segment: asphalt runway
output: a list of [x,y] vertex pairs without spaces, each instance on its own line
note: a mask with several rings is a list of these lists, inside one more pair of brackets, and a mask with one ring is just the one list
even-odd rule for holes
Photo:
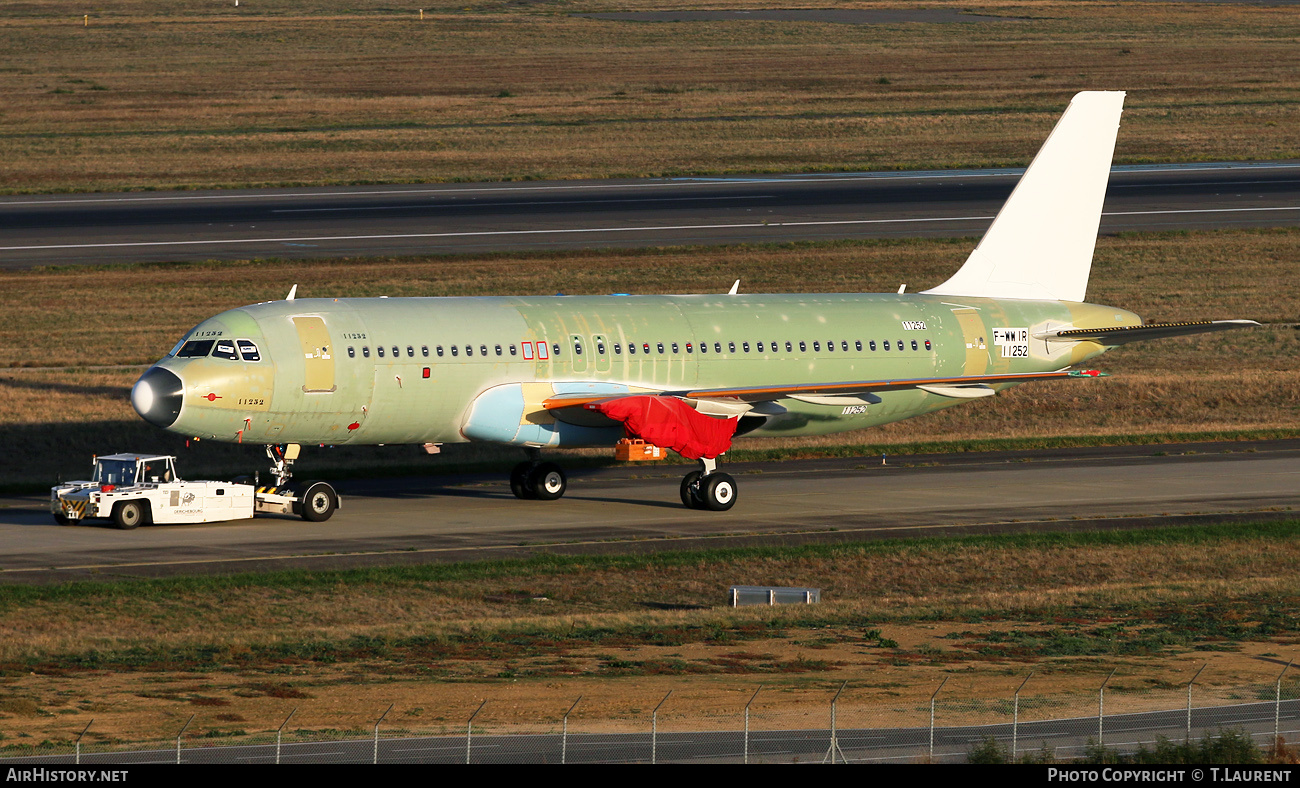
[[450,477],[338,483],[345,505],[331,520],[316,525],[289,518],[269,518],[203,525],[146,527],[123,532],[104,525],[56,526],[42,497],[0,498],[0,583],[28,583],[300,568],[328,568],[506,558],[548,553],[584,554],[895,538],[936,535],[1121,528],[1292,517],[1300,502],[1300,440],[888,458],[883,466],[880,457],[724,465],[739,483],[738,503],[727,513],[691,511],[679,505],[679,481],[688,466],[597,469],[571,472],[568,494],[556,502],[515,500],[503,476]]
[[[304,258],[771,242],[856,238],[980,236],[1023,171],[1005,170],[812,174],[605,181],[498,183],[0,197],[0,267],[257,258]],[[1290,226],[1300,224],[1300,162],[1120,166],[1113,170],[1100,232]]]

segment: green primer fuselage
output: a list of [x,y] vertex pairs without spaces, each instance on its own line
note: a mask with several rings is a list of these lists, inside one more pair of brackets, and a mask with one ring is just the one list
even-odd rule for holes
[[[183,403],[171,431],[206,439],[260,443],[346,444],[433,443],[490,440],[521,445],[610,445],[622,430],[567,425],[540,407],[546,397],[575,392],[654,391],[1050,371],[1078,363],[1106,349],[1095,342],[1047,342],[1032,336],[1050,328],[1139,325],[1139,317],[1124,310],[1082,303],[888,294],[738,295],[315,299],[270,302],[229,310],[194,327],[185,338],[247,339],[259,347],[261,361],[168,356],[157,364],[177,374],[184,383]],[[747,418],[749,434],[802,436],[858,429],[903,419],[960,403],[961,399],[915,390],[888,391],[866,400],[840,398],[830,403],[783,398]]]

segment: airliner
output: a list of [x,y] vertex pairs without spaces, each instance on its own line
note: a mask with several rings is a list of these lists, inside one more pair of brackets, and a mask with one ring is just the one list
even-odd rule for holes
[[868,428],[979,399],[1021,383],[1096,377],[1078,366],[1110,348],[1134,341],[1259,325],[1250,319],[1145,324],[1133,312],[1084,301],[1125,93],[1090,90],[1076,95],[972,254],[950,279],[925,291],[878,294],[741,294],[735,286],[726,294],[510,297],[296,298],[296,285],[285,299],[232,309],[199,323],[137,381],[130,396],[134,408],[148,423],[188,437],[265,445],[277,485],[286,485],[302,445],[494,443],[524,448],[527,457],[510,472],[511,490],[518,499],[556,500],[568,487],[562,467],[541,457],[542,448],[610,447],[624,439],[638,439],[700,462],[681,482],[681,501],[688,508],[725,512],[737,501],[737,482],[716,463],[737,436],[808,436]]

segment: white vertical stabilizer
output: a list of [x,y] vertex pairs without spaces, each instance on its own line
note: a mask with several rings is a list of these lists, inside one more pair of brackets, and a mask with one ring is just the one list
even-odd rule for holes
[[1078,92],[980,242],[959,271],[941,285],[923,292],[940,295],[1045,300],[1080,301],[1084,300],[1125,93],[1118,91]]

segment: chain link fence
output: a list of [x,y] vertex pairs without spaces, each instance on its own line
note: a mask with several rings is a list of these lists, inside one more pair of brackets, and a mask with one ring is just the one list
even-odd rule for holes
[[277,729],[252,732],[213,725],[195,713],[170,738],[109,744],[95,739],[93,719],[75,739],[26,747],[9,743],[2,752],[5,759],[53,764],[166,763],[882,763],[965,762],[978,750],[997,749],[1003,756],[1061,763],[1081,758],[1100,745],[1117,754],[1152,748],[1160,739],[1181,742],[1232,731],[1247,735],[1266,752],[1280,742],[1300,742],[1300,677],[1284,679],[1285,670],[1273,683],[1196,687],[1196,679],[1183,686],[1146,681],[1132,686],[1111,676],[1097,686],[1047,694],[1026,693],[1031,673],[1014,693],[1001,697],[966,697],[944,679],[928,700],[884,704],[863,702],[847,682],[816,700],[804,691],[798,704],[789,703],[788,689],[759,686],[751,694],[732,693],[735,705],[719,707],[716,696],[692,697],[690,688],[669,691],[652,706],[634,707],[618,715],[586,713],[581,696],[546,719],[521,719],[504,693],[486,699],[458,721],[447,715],[437,725],[410,726],[392,706],[367,714],[330,712],[331,728],[315,725],[305,705],[291,709]]

